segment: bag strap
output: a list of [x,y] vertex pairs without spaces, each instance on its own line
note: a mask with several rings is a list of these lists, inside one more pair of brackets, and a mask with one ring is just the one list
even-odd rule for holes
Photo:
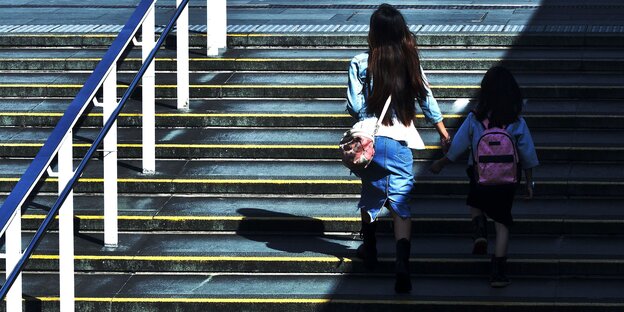
[[384,118],[389,108],[391,101],[391,94],[386,101],[383,109],[379,118],[377,122],[373,133],[373,137],[377,135],[376,134],[381,126]]

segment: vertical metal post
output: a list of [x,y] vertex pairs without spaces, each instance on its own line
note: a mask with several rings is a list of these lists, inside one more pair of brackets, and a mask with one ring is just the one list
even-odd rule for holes
[[[177,109],[189,109],[189,30],[188,5],[180,15],[177,21],[176,47],[177,51]],[[177,8],[181,4],[182,0],[176,0],[176,4]]]
[[[155,173],[155,70],[154,61],[152,61],[142,78],[142,164],[144,173]],[[142,24],[142,57],[144,63],[155,45],[155,1]]]
[[226,0],[207,0],[207,56],[216,56],[227,47],[227,17]]
[[[103,148],[104,146],[104,174],[104,242],[106,247],[116,247],[118,244],[118,188],[117,179],[118,175],[117,158],[117,122],[116,120],[104,139]],[[117,66],[113,65],[103,84],[103,124],[107,121],[117,106]]]
[[[19,208],[15,210],[15,214],[5,233],[6,273],[7,279],[12,270],[18,262],[22,255],[21,221],[21,209]],[[7,294],[6,298],[6,311],[22,311],[22,274],[20,273]]]
[[[59,211],[59,255],[60,297],[60,311],[63,312],[75,311],[74,264],[74,234],[73,191],[71,191]],[[58,179],[59,193],[63,190],[74,174],[73,163],[72,138],[73,138],[71,129],[66,135],[61,145],[57,156],[58,162]]]

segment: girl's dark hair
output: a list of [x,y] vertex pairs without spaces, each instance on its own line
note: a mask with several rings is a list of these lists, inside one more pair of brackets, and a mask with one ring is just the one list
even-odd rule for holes
[[[367,100],[367,112],[380,116],[382,110],[388,96],[392,95],[391,107],[399,121],[405,125],[410,125],[415,115],[415,99],[424,100],[427,94],[423,77],[415,38],[408,28],[404,18],[400,12],[389,4],[381,4],[371,16],[370,21],[370,30],[368,35],[369,53],[366,85],[369,89],[371,77],[374,81],[371,91]],[[387,113],[383,120],[384,125],[392,125],[392,113]]]
[[521,115],[523,101],[520,89],[513,75],[505,67],[497,66],[489,69],[482,80],[478,103],[474,113],[477,119],[482,122],[487,117],[491,126],[502,127],[510,124],[518,120],[520,113]]

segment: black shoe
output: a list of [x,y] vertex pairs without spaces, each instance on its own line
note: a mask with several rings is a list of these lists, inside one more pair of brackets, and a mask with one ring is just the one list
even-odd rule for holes
[[502,288],[507,286],[511,284],[510,280],[505,276],[505,270],[507,257],[492,257],[491,264],[492,262],[492,271],[491,275],[490,282],[491,287],[496,288]]
[[403,238],[396,242],[396,264],[395,268],[396,272],[395,291],[397,293],[409,293],[412,289],[409,265],[410,249],[411,245],[408,239]]
[[362,222],[362,228],[360,234],[363,240],[363,244],[358,247],[356,254],[359,258],[363,260],[364,266],[369,270],[374,270],[378,262],[377,253],[376,243],[376,239],[375,235],[377,223],[366,223]]
[[473,232],[473,236],[474,242],[473,247],[472,254],[479,255],[483,255],[487,254],[487,248],[488,244],[487,237],[487,220],[485,215],[479,215],[472,219]]

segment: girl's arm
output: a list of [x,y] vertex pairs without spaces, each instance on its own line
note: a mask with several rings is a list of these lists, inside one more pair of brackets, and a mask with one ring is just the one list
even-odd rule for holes
[[471,125],[471,119],[475,117],[470,113],[466,119],[462,124],[455,135],[450,146],[448,151],[445,156],[437,161],[430,167],[430,171],[437,174],[448,164],[457,160],[471,145],[471,133],[470,129]]

